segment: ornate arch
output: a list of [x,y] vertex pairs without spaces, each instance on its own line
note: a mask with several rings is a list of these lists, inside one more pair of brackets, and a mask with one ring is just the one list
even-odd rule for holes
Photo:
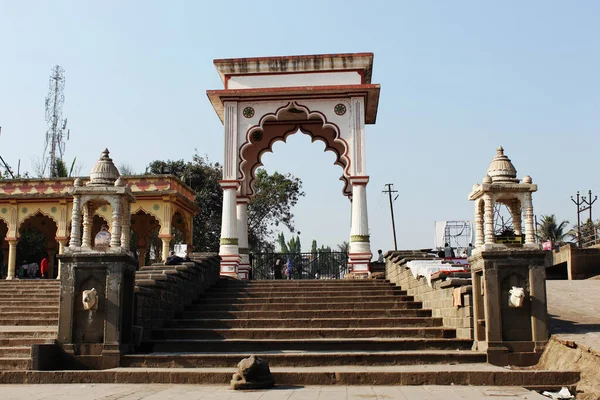
[[29,212],[29,209],[26,213],[26,214],[25,218],[21,219],[17,222],[17,224],[16,229],[17,235],[20,230],[23,224],[27,221],[36,216],[40,215],[48,218],[54,222],[56,226],[58,232],[59,221],[54,217],[50,214],[43,211],[42,211],[40,207],[39,207],[33,211]]
[[[243,195],[252,196],[254,192],[253,188],[256,170],[262,165],[262,156],[267,152],[272,152],[273,145],[280,141],[286,142],[289,136],[299,131],[310,136],[312,141],[322,141],[325,145],[325,151],[332,151],[336,156],[335,165],[342,167],[343,173],[340,179],[345,182],[343,191],[345,195],[351,195],[349,181],[351,161],[349,154],[349,146],[346,140],[341,137],[341,131],[338,125],[329,121],[323,112],[316,110],[311,110],[306,106],[295,101],[290,101],[276,109],[274,112],[266,113],[259,119],[258,124],[252,126],[245,131],[244,143],[240,146],[238,175],[241,181],[245,183],[241,189]],[[265,137],[265,131],[270,133],[267,142],[261,143]]]

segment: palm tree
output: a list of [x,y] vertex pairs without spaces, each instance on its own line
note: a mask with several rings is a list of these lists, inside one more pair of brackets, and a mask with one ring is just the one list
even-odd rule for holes
[[568,232],[565,232],[565,228],[570,222],[564,219],[559,225],[554,214],[545,216],[542,214],[540,222],[537,223],[537,237],[539,241],[551,241],[554,243],[563,243],[566,236],[567,236]]

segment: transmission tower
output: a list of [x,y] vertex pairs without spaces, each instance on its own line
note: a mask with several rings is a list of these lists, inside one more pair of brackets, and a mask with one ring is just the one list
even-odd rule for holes
[[49,90],[45,102],[46,121],[48,128],[46,135],[42,173],[45,175],[47,170],[50,177],[56,176],[57,170],[57,159],[62,160],[66,142],[69,138],[70,132],[67,128],[67,118],[63,119],[62,115],[64,100],[64,90],[65,84],[64,69],[57,65],[52,68],[52,73],[49,80]]

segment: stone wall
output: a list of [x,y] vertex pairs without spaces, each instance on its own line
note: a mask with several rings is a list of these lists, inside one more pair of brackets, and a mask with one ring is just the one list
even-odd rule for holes
[[[445,274],[434,274],[431,287],[424,277],[415,278],[406,263],[416,258],[401,258],[388,256],[386,263],[386,279],[406,290],[408,295],[414,296],[415,301],[423,302],[423,309],[432,309],[432,316],[442,318],[444,327],[455,328],[457,338],[473,339],[473,319],[472,315],[473,309],[470,279],[466,279],[455,273]],[[461,288],[462,307],[454,307],[452,298],[456,286]]]
[[165,323],[171,319],[211,286],[215,284],[220,278],[219,273],[219,257],[212,255],[204,255],[198,257],[194,257],[192,262],[185,262],[180,265],[169,265],[155,264],[151,266],[146,266],[136,273],[135,302],[135,325],[141,327],[142,340],[150,340],[152,330],[163,327]]

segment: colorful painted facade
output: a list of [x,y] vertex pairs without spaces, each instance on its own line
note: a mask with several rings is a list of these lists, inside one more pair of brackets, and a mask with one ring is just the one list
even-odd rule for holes
[[[50,268],[50,275],[55,274],[53,262],[55,254],[62,254],[70,239],[73,203],[73,198],[68,192],[74,185],[75,178],[53,178],[49,179],[21,179],[0,181],[0,233],[3,264],[13,270],[17,259],[16,248],[23,229],[31,228],[43,233],[46,238],[46,249],[49,256]],[[192,241],[192,218],[199,208],[194,204],[195,192],[177,178],[170,175],[144,175],[138,176],[123,177],[124,184],[130,188],[137,200],[131,204],[131,228],[136,233],[140,264],[144,261],[146,250],[146,239],[149,233],[159,225],[159,236],[163,245],[163,259],[167,255],[170,243],[173,238],[173,230],[177,229],[183,233],[185,243],[191,245]],[[107,204],[95,210],[93,233],[98,233],[102,224],[111,220],[111,207]],[[84,185],[90,178],[81,178]]]

